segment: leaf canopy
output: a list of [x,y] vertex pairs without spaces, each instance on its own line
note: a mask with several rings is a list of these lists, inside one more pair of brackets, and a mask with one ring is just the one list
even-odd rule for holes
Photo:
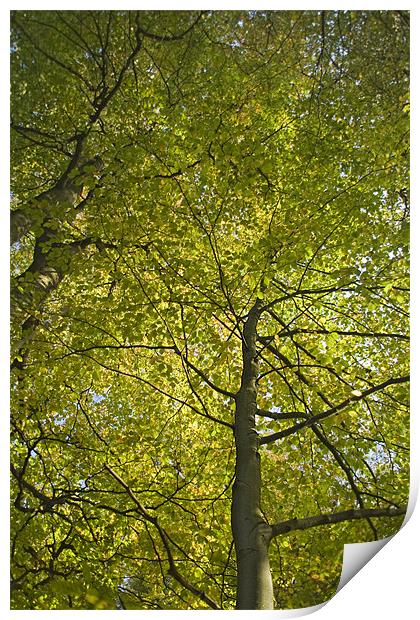
[[[12,607],[19,609],[232,609],[235,604],[236,563],[233,551],[230,512],[234,467],[234,398],[241,381],[243,324],[257,298],[264,308],[257,329],[259,367],[257,432],[260,436],[264,517],[271,523],[352,509],[402,508],[408,497],[408,19],[406,11],[249,11],[17,11],[12,14],[11,52],[12,90],[12,223],[17,239],[12,248]],[[385,537],[395,532],[402,519],[363,518],[276,536],[269,549],[277,608],[306,607],[332,597],[340,575],[343,544]]]

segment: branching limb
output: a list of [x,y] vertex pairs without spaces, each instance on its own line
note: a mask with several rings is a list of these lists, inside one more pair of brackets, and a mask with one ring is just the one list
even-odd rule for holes
[[158,533],[164,547],[169,565],[169,574],[182,586],[198,597],[212,609],[220,609],[219,605],[202,591],[197,588],[186,579],[177,569],[170,545],[168,536],[165,530],[159,523],[157,518],[150,515],[138,499],[130,487],[107,463],[105,467],[112,476],[126,491],[129,496],[135,504],[139,513],[146,521],[154,526]]
[[291,329],[285,328],[276,334],[277,337],[281,337],[292,336],[296,334],[335,334],[343,336],[370,338],[392,338],[406,340],[410,339],[408,335],[398,333],[376,332],[365,332],[354,330],[340,330],[332,329],[334,330],[320,329],[309,329],[299,328]]
[[282,420],[293,419],[306,418],[308,413],[302,411],[292,412],[285,412],[279,411],[279,412],[261,409],[258,409],[256,413],[260,416],[268,418],[275,420]]
[[177,355],[181,357],[184,363],[192,370],[210,387],[217,392],[229,398],[235,399],[235,394],[216,385],[207,377],[205,373],[198,368],[184,355],[182,353],[176,346],[173,349]]
[[317,515],[300,519],[296,518],[274,524],[272,528],[271,538],[294,531],[307,529],[314,527],[360,519],[370,519],[376,517],[392,517],[403,516],[406,512],[406,506],[397,508],[392,507],[373,509],[352,509],[335,513]]
[[362,400],[371,394],[384,389],[390,385],[398,384],[408,382],[410,378],[408,374],[406,376],[395,378],[391,378],[378,385],[365,390],[358,395],[353,395],[341,403],[306,420],[277,433],[261,437],[260,442],[262,444],[267,444],[295,433],[304,428],[310,427],[314,425],[318,422],[337,413],[353,403]]
[[181,39],[185,36],[194,28],[201,18],[206,11],[202,11],[197,17],[194,21],[186,30],[181,33],[169,35],[159,35],[148,31],[143,28],[138,24],[137,27],[138,31],[145,37],[158,41],[165,42],[176,41]]

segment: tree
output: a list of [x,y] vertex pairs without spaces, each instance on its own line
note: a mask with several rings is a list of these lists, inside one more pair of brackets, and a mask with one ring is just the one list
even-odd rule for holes
[[340,573],[343,543],[378,539],[396,532],[405,514],[408,490],[408,47],[408,13],[400,11],[355,12],[303,11],[104,12],[15,11],[11,22],[12,118],[11,122],[12,394],[11,488],[12,492],[12,606],[17,609],[136,609],[260,609],[302,607],[325,601],[334,593]]

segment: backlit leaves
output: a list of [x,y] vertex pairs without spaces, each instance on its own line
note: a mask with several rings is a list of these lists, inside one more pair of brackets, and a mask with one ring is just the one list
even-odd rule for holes
[[[263,308],[258,327],[258,407],[275,415],[257,417],[257,431],[263,438],[333,409],[332,414],[261,447],[264,515],[270,523],[359,507],[405,506],[408,490],[408,333],[408,16],[403,12],[256,11],[16,12],[12,19],[12,204],[19,238],[12,248],[13,299],[12,344],[12,606],[19,609],[234,609],[236,569],[230,525],[230,508],[235,458],[232,432],[234,395],[240,387],[243,324],[256,298]],[[304,607],[322,602],[333,595],[340,572],[342,544],[387,536],[397,531],[399,519],[374,519],[332,524],[277,537],[270,548],[276,607]],[[33,293],[44,269],[56,269],[60,276],[47,294]],[[363,396],[364,392],[398,377],[403,379]],[[87,163],[100,155],[101,170]]]

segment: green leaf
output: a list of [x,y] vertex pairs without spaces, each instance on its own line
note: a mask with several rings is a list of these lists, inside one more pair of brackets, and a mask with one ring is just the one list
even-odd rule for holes
[[[11,22],[11,218],[15,241],[11,250],[11,347],[13,372],[11,384],[11,538],[12,610],[192,609],[252,607],[268,571],[245,585],[239,583],[234,540],[252,549],[262,519],[286,529],[272,541],[263,564],[271,569],[274,609],[306,608],[323,603],[334,595],[340,575],[343,545],[394,535],[403,520],[386,507],[406,506],[409,486],[408,329],[409,132],[408,119],[409,20],[407,11],[157,11],[13,11]],[[356,516],[361,493],[367,510],[385,509],[385,515],[312,525],[329,514]],[[238,586],[251,600],[236,602]]]

